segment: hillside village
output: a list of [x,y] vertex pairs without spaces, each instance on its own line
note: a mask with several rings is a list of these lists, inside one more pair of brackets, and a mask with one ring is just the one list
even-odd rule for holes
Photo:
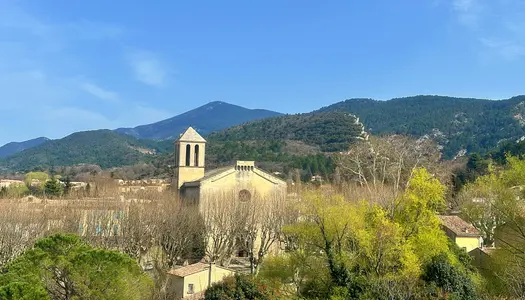
[[0,300],[521,300],[525,299],[525,95],[522,90],[525,64],[525,0],[328,1],[104,1],[56,1],[0,0]]
[[[207,141],[189,126],[174,143],[175,163],[171,166],[172,176],[168,179],[154,179],[126,180],[94,174],[86,181],[71,181],[58,175],[51,176],[43,172],[30,172],[22,179],[0,179],[0,194],[6,211],[26,211],[29,220],[16,220],[21,225],[41,228],[34,238],[53,232],[74,232],[94,246],[122,251],[136,258],[143,271],[163,282],[160,290],[177,298],[192,299],[204,295],[206,289],[236,274],[265,274],[265,260],[290,255],[289,243],[282,239],[294,222],[308,222],[308,214],[294,217],[290,205],[305,205],[319,196],[327,197],[321,205],[327,209],[333,205],[343,211],[350,209],[343,218],[352,223],[358,220],[351,217],[353,209],[369,209],[356,204],[356,208],[346,207],[335,200],[339,193],[352,199],[356,193],[372,203],[390,198],[395,201],[397,193],[411,193],[403,188],[396,192],[392,185],[403,184],[399,180],[415,180],[413,173],[420,167],[426,167],[435,174],[420,173],[435,185],[434,190],[412,191],[415,197],[422,197],[420,201],[438,201],[439,205],[429,203],[417,209],[429,209],[425,219],[410,222],[436,222],[442,245],[447,248],[447,239],[459,255],[467,255],[473,270],[494,279],[493,266],[510,242],[521,243],[524,238],[512,232],[499,214],[478,217],[474,214],[477,208],[495,204],[499,200],[486,198],[474,190],[476,196],[468,196],[479,180],[466,179],[464,191],[452,196],[439,181],[446,180],[437,164],[441,155],[429,155],[438,149],[431,140],[413,140],[393,136],[383,140],[368,136],[346,151],[338,153],[337,176],[325,177],[315,174],[304,182],[299,174],[282,178],[279,172],[267,172],[259,168],[257,161],[237,161],[232,165],[209,170],[206,166]],[[194,219],[186,229],[171,238],[177,239],[203,229],[202,249],[196,254],[193,249],[201,242],[189,238],[184,245],[170,238],[166,240],[169,228],[157,223],[165,213],[171,215],[174,208],[177,214],[199,214],[203,224]],[[369,163],[387,163],[389,155],[394,159],[403,158],[404,166],[388,161],[388,168],[398,168],[399,174],[405,174],[395,180]],[[474,155],[467,163],[468,173],[485,172],[489,161]],[[3,252],[3,262],[8,264],[14,254],[28,246],[34,239],[24,236],[25,244]],[[128,243],[134,242],[129,233],[144,235],[139,242],[140,248],[129,253]],[[360,156],[373,148],[375,158]],[[190,221],[184,218],[169,226],[179,226]],[[366,179],[382,177],[383,183],[373,183]],[[464,200],[460,206],[452,204],[453,198]],[[518,160],[509,157],[511,164],[523,164]],[[45,215],[45,222],[37,221],[39,215]],[[435,198],[426,198],[428,193],[437,193]],[[363,224],[354,226],[370,226],[365,219]],[[415,212],[406,212],[411,219]],[[132,220],[147,211],[140,219]],[[379,232],[387,229],[370,229]],[[487,232],[487,225],[493,226]],[[155,232],[147,231],[155,227]],[[230,231],[239,228],[240,232]],[[324,226],[342,226],[336,224]]]

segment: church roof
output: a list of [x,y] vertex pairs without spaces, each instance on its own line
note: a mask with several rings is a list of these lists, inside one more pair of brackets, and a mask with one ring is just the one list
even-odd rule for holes
[[[204,177],[194,181],[184,183],[183,186],[189,187],[190,186],[199,186],[203,182],[214,178],[215,177],[221,177],[232,173],[233,172],[242,172],[234,166],[228,166],[224,167],[215,169],[205,172]],[[274,176],[263,170],[254,167],[252,170],[254,173],[276,184],[281,183],[287,184],[283,180],[279,178]]]
[[232,165],[227,167],[224,167],[206,171],[204,177],[203,177],[198,181],[203,181],[213,177],[231,169],[233,169]]
[[197,180],[193,181],[186,182],[182,185],[184,186],[196,186],[200,185],[201,182],[226,172],[230,170],[232,171],[234,170],[232,166],[227,166],[229,167],[224,167],[210,170],[205,172],[205,175],[201,178]]
[[192,142],[206,142],[206,141],[196,130],[191,127],[189,127],[185,132],[181,134],[181,135],[177,140],[177,141]]

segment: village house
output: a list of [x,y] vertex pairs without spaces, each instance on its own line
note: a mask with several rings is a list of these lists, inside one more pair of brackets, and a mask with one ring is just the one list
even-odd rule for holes
[[485,272],[490,271],[491,269],[492,258],[494,254],[495,248],[480,247],[475,249],[474,249],[469,252],[469,256],[472,258],[471,263],[474,266],[480,270],[480,271]]
[[468,252],[472,251],[472,250],[483,246],[483,239],[479,231],[470,224],[459,217],[460,216],[452,215],[450,216],[439,216],[442,223],[442,228],[445,232],[448,237],[453,241],[461,248]]
[[234,271],[226,268],[217,266],[213,264],[199,262],[194,264],[171,270],[168,272],[167,293],[175,299],[202,299],[203,296],[206,289],[213,284],[221,281],[225,278],[234,275]]

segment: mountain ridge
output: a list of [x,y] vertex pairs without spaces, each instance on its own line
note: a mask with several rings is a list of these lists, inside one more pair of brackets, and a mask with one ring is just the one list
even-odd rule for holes
[[7,169],[20,170],[29,170],[40,167],[65,166],[83,164],[96,164],[103,168],[109,168],[113,167],[133,164],[142,161],[147,157],[164,151],[161,144],[154,141],[140,140],[130,136],[105,129],[96,130],[76,132],[61,139],[53,140],[15,154],[0,160],[0,166]]
[[[218,163],[228,163],[235,159],[245,158],[254,160],[285,161],[297,153],[288,150],[294,147],[303,155],[309,155],[317,153],[344,151],[353,140],[364,133],[376,135],[395,134],[403,134],[415,137],[432,137],[442,146],[444,158],[449,159],[472,152],[487,153],[496,148],[503,142],[511,142],[525,137],[525,96],[517,96],[503,100],[494,100],[423,95],[395,99],[384,101],[362,98],[350,99],[332,104],[309,113],[290,115],[282,115],[248,121],[210,134],[191,123],[185,125],[178,131],[171,130],[170,136],[174,139],[188,126],[193,126],[210,141],[210,157]],[[113,131],[114,135],[110,136],[103,131],[91,137],[96,140],[95,146],[109,144],[102,147],[95,147],[88,141],[82,141],[84,148],[80,149],[67,141],[52,143],[53,146],[46,146],[51,140],[37,147],[0,160],[0,168],[25,169],[43,165],[54,165],[79,162],[73,159],[75,155],[86,158],[82,163],[92,163],[107,167],[137,163],[158,155],[172,152],[172,140],[145,140]],[[230,106],[221,102],[211,102],[210,107],[200,106],[200,110],[217,112],[216,106]],[[114,148],[119,149],[122,159],[113,156]],[[53,147],[60,148],[59,155],[52,151]],[[118,145],[111,146],[111,139],[116,140]],[[355,120],[345,117],[345,114],[355,116]],[[168,119],[157,123],[171,124]],[[109,156],[100,158],[98,163],[92,157]],[[359,130],[353,125],[361,123]],[[193,109],[185,116],[192,116]],[[77,154],[69,150],[76,149]],[[46,157],[52,154],[50,159]]]
[[50,140],[49,138],[45,137],[38,137],[40,138],[31,139],[26,141],[18,142],[11,142],[4,145],[0,147],[0,158],[7,157],[14,154],[34,147],[46,142]]
[[[282,115],[281,113],[263,109],[251,109],[221,101],[213,101],[204,105],[170,118],[149,124],[141,125],[131,128],[119,128],[114,130],[115,132],[132,136],[138,139],[151,140],[164,140],[175,139],[180,132],[184,131],[187,127],[192,126],[203,135],[232,126],[263,118]],[[46,138],[38,138],[22,142],[12,142],[0,147],[0,158],[4,158],[53,140]],[[222,117],[221,113],[234,117],[229,119]],[[218,113],[216,108],[219,108]]]
[[247,122],[270,117],[282,115],[281,113],[263,109],[250,109],[240,106],[220,101],[213,101],[191,110],[170,118],[153,123],[130,128],[119,128],[114,131],[130,135],[137,138],[158,140],[175,139],[179,133],[189,126],[193,127],[203,135],[216,131]]
[[383,101],[368,99],[348,99],[322,108],[314,112],[339,111],[344,111],[356,114],[365,125],[365,130],[373,134],[404,134],[419,137],[427,135],[433,137],[442,145],[445,158],[452,158],[462,151],[483,153],[498,146],[499,142],[517,140],[525,135],[525,96],[521,95],[501,100],[496,100],[425,95],[420,95]]

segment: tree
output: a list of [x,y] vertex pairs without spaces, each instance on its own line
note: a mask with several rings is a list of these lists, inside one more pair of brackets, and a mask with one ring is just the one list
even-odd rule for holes
[[228,265],[232,256],[236,249],[238,238],[245,225],[242,210],[243,206],[241,202],[237,200],[237,195],[233,192],[225,192],[211,195],[200,201],[202,217],[204,221],[205,231],[204,239],[206,247],[206,256],[209,261],[216,262],[221,265]]
[[91,197],[91,184],[88,182],[85,188],[85,196],[87,197]]
[[276,298],[268,286],[258,281],[252,277],[240,275],[235,275],[232,277],[227,278],[220,283],[216,283],[206,290],[204,298],[206,300],[238,299],[239,300],[257,300],[274,299]]
[[242,250],[247,252],[250,265],[251,274],[257,274],[260,266],[267,254],[275,247],[277,247],[282,235],[282,227],[291,222],[293,218],[283,196],[276,194],[271,194],[264,197],[255,194],[249,202],[241,203],[236,217],[240,218],[242,226],[238,235],[238,244]]
[[4,204],[0,213],[0,270],[4,267],[12,260],[24,252],[25,250],[33,245],[38,237],[45,233],[46,227],[46,221],[43,213],[33,209],[25,209],[16,203],[4,203]]
[[[393,202],[393,210],[368,199],[358,201],[326,189],[305,192],[301,195],[297,210],[300,214],[297,223],[285,227],[284,232],[286,237],[288,252],[281,262],[287,270],[277,271],[270,265],[276,261],[271,259],[268,266],[263,265],[260,275],[270,279],[300,285],[296,290],[298,295],[312,298],[355,299],[412,299],[425,298],[427,287],[421,277],[424,272],[423,266],[431,262],[433,257],[443,254],[447,256],[452,264],[462,270],[465,269],[456,253],[450,249],[447,237],[441,229],[437,214],[445,205],[445,187],[424,168],[415,168],[403,191]],[[309,265],[315,266],[315,275],[305,276],[311,268]]]
[[15,282],[10,282],[4,286],[0,286],[0,299],[11,300],[49,300],[50,298],[48,294],[45,289],[41,286],[35,286],[31,284],[27,283]]
[[6,186],[2,186],[0,190],[0,198],[6,198],[8,194],[8,190]]
[[310,255],[321,252],[327,264],[331,282],[329,286],[342,287],[347,287],[351,282],[349,267],[345,262],[346,252],[351,247],[353,240],[353,229],[359,226],[355,224],[363,220],[357,212],[354,206],[346,202],[342,196],[328,192],[324,194],[320,192],[307,192],[302,195],[302,200],[298,208],[301,213],[301,217],[302,221],[294,225],[286,226],[285,233],[296,245],[290,245],[291,248],[296,250],[303,249]]
[[434,283],[438,289],[443,298],[446,299],[451,295],[453,295],[459,299],[463,299],[467,300],[472,299],[478,299],[473,281],[465,272],[450,262],[449,257],[443,253],[432,258],[431,262],[425,265],[423,277],[424,280],[430,283]]
[[40,194],[45,191],[44,190],[44,185],[47,181],[49,179],[49,175],[47,173],[43,172],[28,172],[24,177],[24,181],[29,190],[31,190],[33,193]]
[[34,181],[39,183],[43,185],[49,178],[49,176],[47,173],[43,172],[28,172],[24,177],[24,181],[28,187],[32,186],[32,185]]
[[488,279],[493,282],[496,280],[504,283],[504,295],[519,297],[525,292],[525,281],[523,277],[523,269],[525,265],[525,213],[523,209],[525,205],[523,187],[525,183],[525,160],[507,155],[505,159],[507,163],[503,169],[496,171],[491,169],[489,174],[478,178],[474,183],[467,185],[461,193],[462,201],[462,212],[473,225],[483,233],[487,245],[496,245],[498,249],[494,252]]
[[479,177],[472,183],[465,185],[458,196],[460,200],[462,216],[482,233],[484,246],[490,247],[494,246],[495,236],[495,232],[497,228],[505,223],[505,218],[500,209],[501,204],[512,200],[515,196],[515,192],[504,185],[495,174],[492,174]]
[[65,196],[69,196],[70,192],[71,192],[72,186],[71,180],[68,176],[63,182],[64,182],[63,193]]
[[445,187],[424,168],[419,168],[414,170],[412,178],[409,182],[405,192],[396,202],[396,206],[394,215],[394,219],[403,229],[403,234],[406,240],[410,245],[420,261],[425,262],[435,255],[449,251],[448,247],[447,238],[441,229],[439,220],[437,214],[445,208]]
[[394,208],[393,200],[397,198],[399,194],[403,192],[412,176],[415,169],[422,167],[428,168],[439,174],[444,172],[438,168],[440,156],[437,146],[429,139],[416,140],[403,136],[392,135],[384,137],[372,137],[368,140],[358,142],[350,146],[349,150],[338,157],[337,165],[340,169],[342,175],[347,181],[354,182],[368,191],[367,198],[376,201],[389,208],[392,215]]
[[34,246],[8,265],[6,274],[0,275],[0,289],[14,289],[10,285],[14,282],[20,283],[19,287],[25,293],[34,292],[25,290],[26,286],[39,291],[45,290],[50,299],[150,299],[151,293],[152,281],[130,257],[117,252],[93,248],[83,242],[74,235],[66,235],[58,234],[39,240]]
[[54,198],[62,196],[63,192],[63,188],[61,182],[56,179],[57,178],[51,178],[53,179],[47,181],[44,186],[45,195],[50,198]]
[[[205,230],[203,218],[199,215],[197,206],[185,205],[179,200],[169,199],[159,206],[158,219],[152,219],[153,222],[161,221],[158,225],[158,237],[159,245],[167,256],[168,264],[170,267],[187,259],[194,260],[199,260],[203,258],[205,254]],[[142,226],[139,222],[137,225]]]

